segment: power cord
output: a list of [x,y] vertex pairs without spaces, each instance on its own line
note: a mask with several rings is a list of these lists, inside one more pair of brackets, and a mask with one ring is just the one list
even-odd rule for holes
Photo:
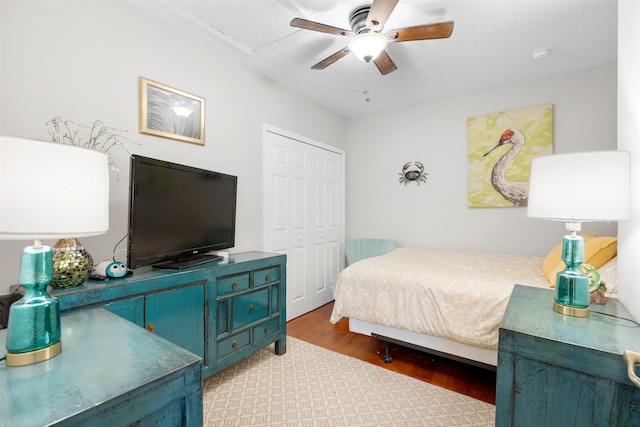
[[623,317],[618,316],[613,314],[601,312],[599,311],[593,311],[593,310],[590,312],[594,313],[615,318],[621,320],[627,321],[635,325],[636,326],[640,327],[640,323],[636,322],[635,320]]
[[127,249],[125,248],[118,250],[117,249],[118,246],[127,238],[128,234],[125,234],[122,239],[119,240],[115,245],[112,252],[112,260],[115,261],[115,256],[117,252],[125,251]]
[[[124,248],[117,250],[117,247],[127,238],[128,234],[125,234],[122,239],[121,239],[115,244],[113,248],[111,257],[107,258],[114,262],[116,262],[116,254],[119,252],[126,251],[126,248]],[[99,263],[94,263],[94,267],[98,265],[100,263],[98,262]]]

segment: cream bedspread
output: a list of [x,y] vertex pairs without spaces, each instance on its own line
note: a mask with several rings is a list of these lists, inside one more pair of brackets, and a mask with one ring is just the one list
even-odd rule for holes
[[484,348],[498,348],[498,329],[514,285],[521,284],[548,288],[549,284],[541,274],[542,258],[529,256],[501,255],[416,248],[399,248],[386,255],[362,260],[351,265],[340,273],[336,286],[334,307],[330,321],[334,324],[343,317],[350,317],[366,321],[441,337]]

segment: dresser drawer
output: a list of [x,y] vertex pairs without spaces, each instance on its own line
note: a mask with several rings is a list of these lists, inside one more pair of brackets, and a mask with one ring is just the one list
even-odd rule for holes
[[218,358],[222,358],[229,354],[250,344],[250,334],[248,329],[244,331],[239,333],[220,341],[218,344]]
[[253,328],[254,332],[254,340],[258,340],[266,336],[279,330],[279,319],[275,318],[268,322],[266,322]]
[[223,278],[218,280],[218,295],[222,295],[241,290],[248,289],[249,285],[249,273],[240,274]]
[[269,283],[274,282],[279,280],[279,268],[276,266],[268,268],[254,271],[253,274],[253,283],[255,287],[263,285]]
[[253,322],[258,321],[268,316],[269,310],[269,289],[265,289],[253,292],[234,298],[232,302],[232,328],[236,329]]

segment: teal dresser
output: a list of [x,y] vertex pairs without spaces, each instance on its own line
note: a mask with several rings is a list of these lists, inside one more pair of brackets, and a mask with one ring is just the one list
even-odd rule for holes
[[[104,309],[78,311],[61,317],[62,352],[52,359],[32,365],[17,367],[7,367],[4,361],[0,362],[0,427],[57,425],[62,426],[122,426],[126,425],[155,426],[202,426],[203,417],[201,358],[163,339],[157,337]],[[4,354],[7,329],[0,331],[0,355]]]
[[516,285],[500,328],[496,396],[496,426],[538,427],[543,426],[640,426],[640,389],[629,380],[623,354],[625,350],[640,352],[640,327],[628,321],[593,312],[599,311],[627,319],[633,318],[616,299],[610,299],[606,305],[591,305],[592,312],[590,318],[580,318],[561,315],[552,310],[553,290]]
[[135,269],[134,274],[124,278],[105,281],[90,281],[76,288],[52,290],[50,295],[58,297],[62,313],[93,307],[102,307],[190,351],[203,359],[203,377],[208,377],[252,354],[275,341],[275,353],[280,355],[286,352],[286,255],[260,252],[231,254],[226,260],[180,270],[163,270],[148,268]]

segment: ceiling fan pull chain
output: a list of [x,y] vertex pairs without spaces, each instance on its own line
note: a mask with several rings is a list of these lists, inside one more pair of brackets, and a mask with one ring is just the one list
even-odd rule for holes
[[370,76],[370,72],[371,68],[369,63],[362,63],[365,68],[365,87],[363,90],[363,94],[365,95],[364,99],[367,103],[371,101],[370,95],[369,97],[370,80],[371,82]]

